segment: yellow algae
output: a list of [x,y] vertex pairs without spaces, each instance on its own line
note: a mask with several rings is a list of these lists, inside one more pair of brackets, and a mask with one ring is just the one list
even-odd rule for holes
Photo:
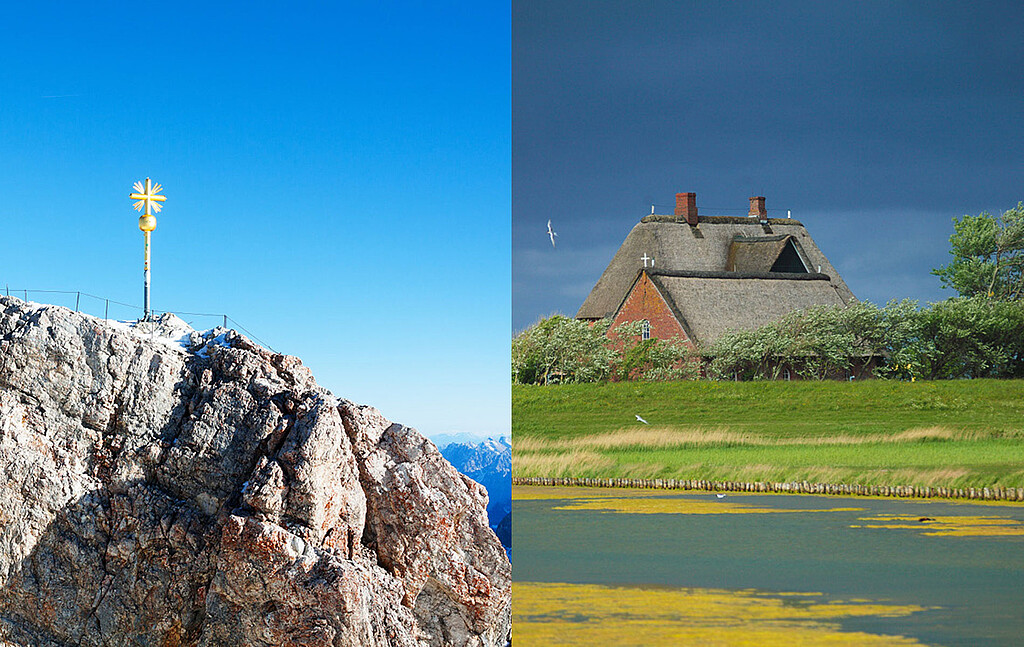
[[645,514],[714,514],[832,512],[862,512],[864,507],[842,507],[804,510],[780,508],[761,508],[745,504],[740,501],[744,496],[752,496],[741,493],[731,493],[722,499],[710,499],[708,493],[696,498],[667,495],[664,490],[624,489],[545,486],[513,486],[513,501],[546,500],[567,500],[568,504],[553,507],[554,510],[577,510]]
[[912,515],[878,515],[859,519],[859,521],[866,522],[864,526],[851,526],[852,528],[861,527],[875,529],[906,529],[918,531],[927,536],[946,536],[975,537],[979,536],[1006,537],[1024,536],[1024,524],[1016,520],[1004,517],[988,516],[944,516],[935,518]]
[[998,507],[1009,507],[1022,508],[1023,504],[1019,501],[999,500],[950,500],[944,502],[958,506],[975,506]]
[[659,647],[663,645],[784,646],[788,647],[921,645],[917,640],[905,637],[842,631],[839,620],[854,617],[901,617],[925,610],[922,606],[842,602],[822,603],[820,594],[798,593],[781,594],[707,589],[671,589],[577,584],[514,582],[513,587],[513,629],[515,644],[539,647],[570,645],[602,645]]
[[585,510],[607,512],[638,514],[744,514],[830,512],[863,511],[863,508],[835,508],[807,510],[756,507],[736,502],[717,499],[701,499],[673,497],[669,498],[616,498],[607,497],[572,500],[565,505],[553,507],[557,510]]
[[[824,595],[823,593],[819,592],[773,592],[772,595],[783,597],[820,597]],[[756,589],[750,589],[748,590],[744,590],[744,592],[756,593]]]

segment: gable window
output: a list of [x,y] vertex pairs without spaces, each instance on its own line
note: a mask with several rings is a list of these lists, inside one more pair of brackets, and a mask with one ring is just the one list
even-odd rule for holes
[[646,340],[650,339],[651,335],[650,328],[650,322],[647,320],[643,320],[641,326],[641,336],[642,340]]

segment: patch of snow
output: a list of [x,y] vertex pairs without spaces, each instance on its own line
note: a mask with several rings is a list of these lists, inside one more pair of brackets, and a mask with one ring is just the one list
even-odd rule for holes
[[219,326],[205,331],[196,331],[187,323],[172,313],[166,313],[151,321],[129,320],[107,320],[85,315],[119,331],[159,344],[169,349],[181,352],[192,352],[201,357],[208,357],[208,351],[215,346],[231,347],[230,341],[236,333],[230,329]]
[[104,324],[105,325],[136,337],[142,338],[170,349],[178,351],[187,351],[190,347],[190,338],[196,332],[185,322],[171,313],[167,313],[151,321],[112,320],[84,315]]
[[197,339],[193,340],[191,348],[200,347],[196,351],[197,355],[204,358],[208,357],[209,350],[216,346],[230,347],[229,335],[232,331],[222,327],[216,327],[216,328],[206,331]]
[[[105,319],[79,311],[79,315],[93,321],[96,325],[114,329],[122,333],[149,341],[178,352],[190,352],[205,358],[211,349],[218,346],[231,347],[233,341],[240,336],[239,332],[220,326],[204,331],[195,331],[189,323],[172,313],[164,313],[149,321]],[[32,312],[54,308],[71,312],[69,308],[63,306],[25,301],[16,297],[9,297],[23,304],[23,307]]]
[[501,436],[497,441],[492,438],[489,438],[485,441],[478,444],[478,447],[500,453],[504,452],[506,449],[510,449],[511,445],[505,436]]
[[427,436],[439,449],[453,443],[464,444],[475,444],[487,440],[487,435],[483,433],[467,432],[447,431],[449,432],[433,433]]

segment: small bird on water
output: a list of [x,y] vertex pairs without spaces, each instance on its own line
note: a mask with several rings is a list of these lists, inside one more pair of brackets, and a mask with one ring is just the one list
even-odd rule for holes
[[547,233],[551,241],[553,248],[555,247],[555,241],[554,239],[558,234],[552,230],[551,220],[549,219],[547,223]]
[[726,494],[722,493],[717,493],[716,496],[719,499],[725,498],[726,496]]
[[635,415],[636,419],[644,424],[650,424],[640,416],[639,415]]

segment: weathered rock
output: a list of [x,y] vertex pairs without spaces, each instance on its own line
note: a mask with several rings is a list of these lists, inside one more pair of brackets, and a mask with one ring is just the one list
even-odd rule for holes
[[[510,598],[502,588],[493,585],[502,579],[496,566],[508,563],[502,547],[488,525],[486,516],[487,496],[485,488],[454,470],[432,443],[399,424],[391,424],[374,409],[343,402],[339,409],[359,460],[360,478],[367,496],[367,520],[364,539],[376,552],[381,563],[403,581],[406,593],[405,604],[412,605],[421,627],[435,644],[464,644],[473,635],[485,635],[485,643],[501,644],[505,638],[501,628],[492,621],[496,608],[501,616],[510,613]],[[444,507],[434,503],[443,498],[450,500]],[[450,600],[463,601],[456,608]]]
[[297,359],[272,353],[223,328],[200,336],[171,315],[145,329],[106,322],[65,309],[0,298],[0,640],[22,645],[269,645],[345,646],[504,645],[510,623],[510,565],[486,518],[487,495],[481,487],[457,473],[430,442],[411,429],[386,421],[377,411],[336,398],[319,386]]

